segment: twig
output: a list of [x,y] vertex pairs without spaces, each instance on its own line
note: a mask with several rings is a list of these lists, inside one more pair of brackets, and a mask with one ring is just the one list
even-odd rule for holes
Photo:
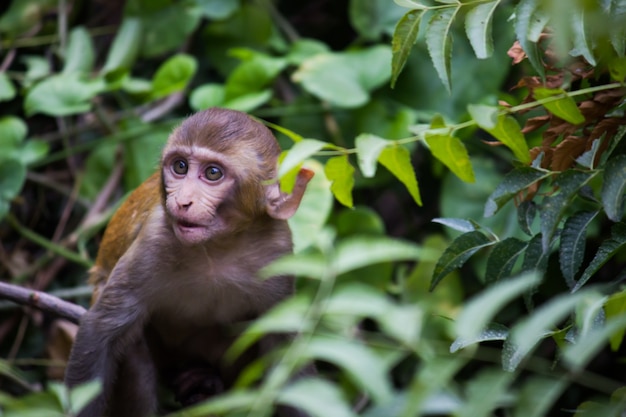
[[11,284],[0,282],[0,298],[4,298],[22,305],[28,305],[49,313],[55,314],[72,322],[78,324],[82,315],[87,311],[84,307],[61,299],[55,296],[42,292],[26,288]]
[[149,123],[157,120],[161,118],[182,103],[185,95],[181,92],[177,92],[168,96],[164,99],[155,105],[150,105],[147,110],[141,109],[137,109],[141,119],[145,123]]
[[58,245],[42,236],[34,232],[20,224],[13,214],[9,213],[6,218],[7,222],[19,233],[24,237],[57,254],[66,258],[71,261],[89,268],[93,265],[89,260],[84,258],[77,253],[70,250],[60,245]]
[[23,315],[20,321],[18,328],[17,334],[14,339],[12,346],[6,358],[10,361],[14,360],[24,339],[24,336],[29,323],[30,319],[27,315]]

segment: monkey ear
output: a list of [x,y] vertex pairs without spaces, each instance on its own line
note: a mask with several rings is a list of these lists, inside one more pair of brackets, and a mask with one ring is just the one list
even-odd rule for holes
[[266,188],[267,204],[267,212],[271,217],[276,219],[285,220],[293,216],[299,206],[307,185],[314,173],[311,169],[302,168],[297,175],[295,184],[291,194],[281,193],[278,182]]

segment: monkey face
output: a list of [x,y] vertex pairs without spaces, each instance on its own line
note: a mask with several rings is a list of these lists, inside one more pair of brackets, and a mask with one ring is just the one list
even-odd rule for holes
[[228,163],[223,156],[208,149],[178,146],[164,155],[162,172],[165,202],[165,209],[169,217],[174,234],[183,244],[190,245],[203,243],[214,237],[227,232],[225,220],[221,212],[229,200],[229,195],[233,193],[236,180]]

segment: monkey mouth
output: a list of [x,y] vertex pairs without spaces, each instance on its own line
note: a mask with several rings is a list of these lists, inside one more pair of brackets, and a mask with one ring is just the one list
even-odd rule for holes
[[178,227],[182,229],[188,229],[203,228],[204,226],[200,224],[193,223],[185,220],[178,219],[177,222]]

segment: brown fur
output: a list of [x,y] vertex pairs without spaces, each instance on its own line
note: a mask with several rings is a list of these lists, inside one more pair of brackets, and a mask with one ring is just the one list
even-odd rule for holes
[[[291,277],[277,277],[264,281],[257,279],[258,270],[276,258],[291,251],[291,235],[285,219],[295,212],[312,172],[302,169],[292,195],[281,194],[276,183],[266,185],[275,176],[277,159],[280,150],[269,130],[243,113],[220,109],[210,109],[192,116],[173,132],[164,150],[161,169],[134,191],[112,218],[104,236],[90,279],[96,288],[92,307],[82,320],[66,373],[66,383],[71,386],[97,378],[103,382],[103,393],[81,413],[79,417],[144,417],[156,412],[156,376],[171,378],[186,368],[199,363],[214,369],[227,385],[233,382],[239,369],[222,362],[222,355],[235,336],[233,325],[257,316],[294,291]],[[202,174],[206,166],[219,166],[225,174],[219,181],[208,181]],[[185,176],[172,171],[172,163],[182,159],[188,162],[189,170]],[[180,226],[180,221],[201,225],[190,229]]]

